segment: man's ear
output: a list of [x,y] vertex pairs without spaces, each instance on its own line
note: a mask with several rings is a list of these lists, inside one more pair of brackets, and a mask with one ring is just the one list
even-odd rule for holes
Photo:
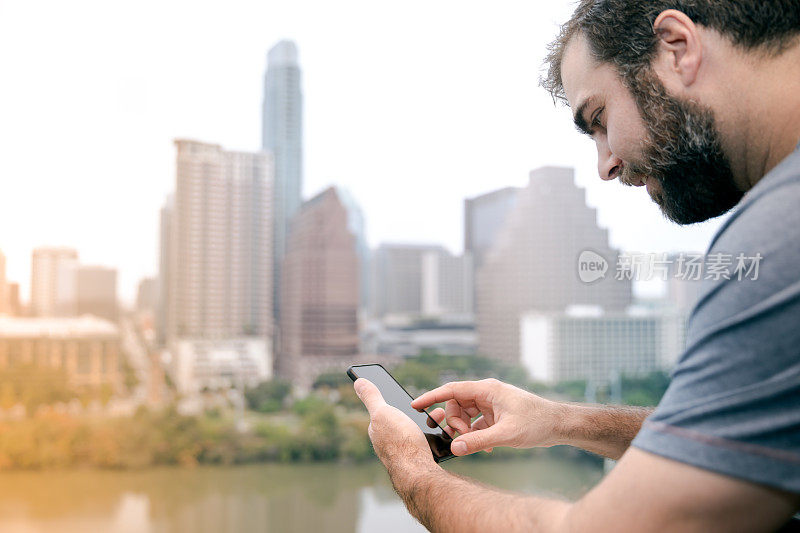
[[658,38],[658,62],[668,73],[678,77],[683,85],[688,87],[694,83],[697,77],[702,59],[702,46],[697,26],[687,15],[680,11],[673,9],[662,11],[654,22],[654,30]]

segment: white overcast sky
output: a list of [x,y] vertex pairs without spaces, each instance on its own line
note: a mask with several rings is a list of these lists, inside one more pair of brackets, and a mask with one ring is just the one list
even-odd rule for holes
[[28,300],[31,250],[40,245],[76,246],[83,262],[119,267],[121,294],[130,301],[139,278],[157,273],[159,207],[174,185],[174,137],[187,137],[218,143],[229,149],[256,150],[260,147],[261,101],[267,50],[281,38],[295,39],[299,47],[305,107],[305,197],[333,183],[347,187],[365,211],[368,242],[440,242],[456,253],[462,250],[463,199],[504,186],[526,184],[529,170],[544,165],[571,165],[602,225],[610,229],[612,245],[628,251],[704,250],[717,223],[681,229],[665,220],[643,190],[600,181],[596,174],[596,155],[592,143],[575,132],[568,109],[555,106],[538,84],[545,46],[571,11],[572,2],[439,0],[369,1],[149,1],[0,1],[0,249],[7,255],[9,279],[21,282],[23,299]]

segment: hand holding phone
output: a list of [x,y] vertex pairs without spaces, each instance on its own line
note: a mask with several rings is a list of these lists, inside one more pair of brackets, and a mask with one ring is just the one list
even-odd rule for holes
[[425,411],[418,411],[411,407],[412,397],[380,364],[370,364],[368,365],[355,365],[348,368],[347,375],[354,381],[360,378],[365,378],[374,384],[382,395],[386,403],[400,410],[415,422],[424,435],[430,447],[434,460],[438,463],[454,457],[450,450],[452,439],[448,433]]

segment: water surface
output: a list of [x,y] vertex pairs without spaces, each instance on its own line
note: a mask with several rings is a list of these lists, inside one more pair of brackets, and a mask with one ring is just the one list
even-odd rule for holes
[[[132,472],[106,471],[18,472],[0,474],[0,532],[5,533],[169,533],[268,532],[393,533],[425,531],[408,513],[392,490],[384,470],[376,461],[361,465],[319,464],[285,465],[254,465],[235,467],[201,467],[193,469],[166,468]],[[456,459],[444,464],[446,469],[506,489],[538,494],[577,498],[594,485],[603,474],[599,468],[575,462],[539,457],[506,461],[469,461]]]

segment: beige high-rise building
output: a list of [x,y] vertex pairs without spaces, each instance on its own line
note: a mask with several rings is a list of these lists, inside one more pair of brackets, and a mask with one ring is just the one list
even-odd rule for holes
[[34,316],[45,317],[70,315],[74,312],[66,312],[62,307],[62,302],[74,301],[74,284],[69,283],[70,276],[68,271],[76,266],[78,258],[78,253],[75,249],[63,247],[42,247],[34,250],[32,256],[31,287],[31,312]]
[[18,317],[22,315],[22,306],[20,300],[19,283],[8,283],[7,281],[6,286],[7,305],[6,312],[7,316]]
[[[577,304],[596,305],[610,311],[622,310],[631,303],[631,280],[616,281],[615,274],[618,252],[610,248],[607,231],[597,225],[595,210],[586,205],[584,191],[576,186],[572,168],[546,167],[531,172],[529,185],[518,193],[514,207],[485,257],[477,276],[477,324],[480,354],[511,362],[520,362],[520,321],[523,314],[532,311],[564,311],[568,306]],[[604,278],[584,284],[578,276],[578,258],[587,249],[606,259],[608,268]]]
[[282,300],[280,346],[277,368],[279,375],[297,381],[320,365],[304,365],[304,361],[338,360],[358,354],[359,338],[358,312],[359,306],[359,258],[357,253],[356,238],[348,227],[348,213],[335,188],[329,188],[303,204],[292,221],[283,263],[281,288]]
[[177,156],[176,189],[167,218],[169,234],[165,243],[162,235],[162,264],[161,278],[165,284],[166,311],[165,324],[167,341],[183,338],[219,339],[246,336],[270,336],[272,332],[272,192],[273,172],[272,159],[268,154],[225,151],[218,145],[188,140],[176,140]]
[[119,319],[119,313],[117,295],[117,273],[116,269],[99,266],[90,266],[80,265],[75,272],[76,298],[75,308],[78,316],[86,314],[92,315],[115,322]]

